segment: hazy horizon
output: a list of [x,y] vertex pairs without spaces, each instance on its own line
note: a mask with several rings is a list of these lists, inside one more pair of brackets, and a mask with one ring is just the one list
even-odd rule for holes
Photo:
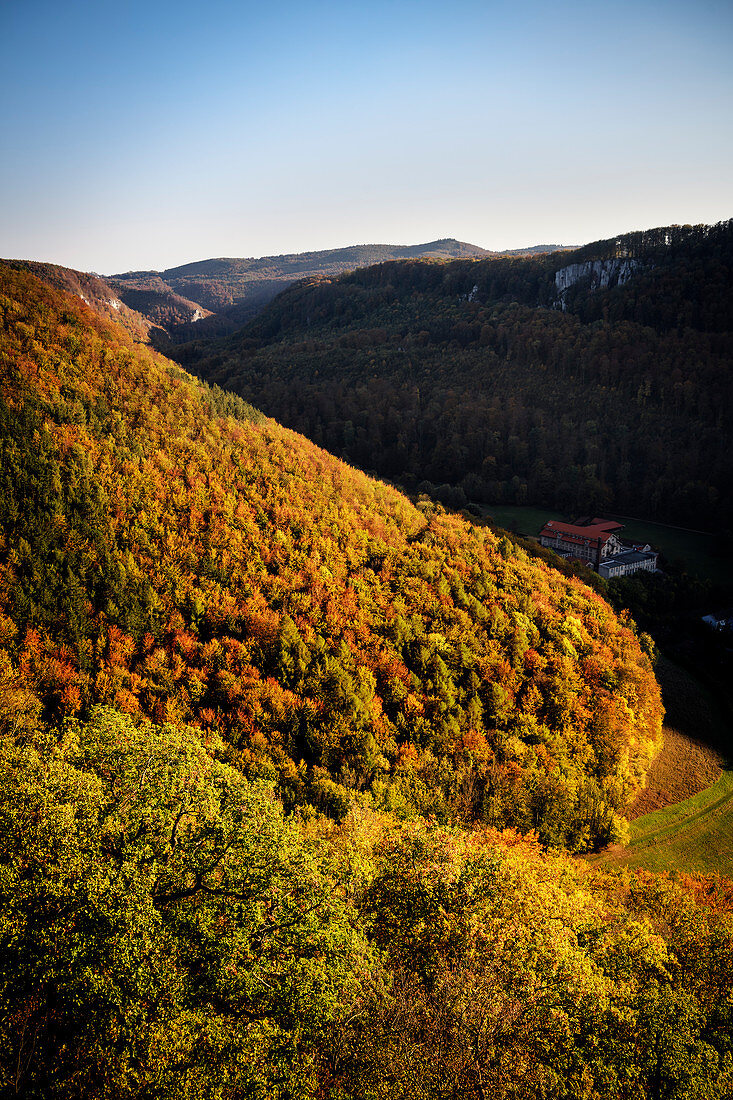
[[733,8],[722,0],[569,4],[458,1],[449,7],[434,0],[377,0],[370,6],[287,0],[274,11],[232,0],[211,0],[205,14],[188,0],[134,0],[119,10],[77,0],[61,7],[44,0],[29,0],[0,10],[0,84],[6,109],[0,129],[0,254],[106,273],[164,269],[212,257],[255,257],[324,250],[365,243],[414,244],[450,237],[496,251],[560,242],[576,244],[666,224],[711,223],[730,217],[733,192]]
[[[276,253],[268,252],[256,255],[219,255],[199,256],[177,264],[156,268],[131,268],[124,272],[120,270],[103,272],[98,270],[95,274],[108,277],[117,274],[125,274],[147,270],[161,272],[208,261],[242,259],[255,261],[268,258],[276,259],[282,257],[315,253],[339,252],[351,248],[377,248],[381,247],[402,248],[410,248],[450,240],[454,240],[462,244],[469,244],[488,251],[498,251],[477,242],[461,240],[453,236],[430,237],[423,241],[356,241],[320,248],[304,249],[297,253],[291,250]],[[509,248],[500,251],[520,251],[551,245],[560,249],[577,247],[583,242],[568,244],[549,242],[535,242],[531,244]],[[17,259],[27,259],[27,257],[13,257]]]

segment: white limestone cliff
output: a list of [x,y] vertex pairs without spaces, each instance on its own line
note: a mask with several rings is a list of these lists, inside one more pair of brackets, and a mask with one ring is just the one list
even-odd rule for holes
[[601,289],[626,283],[642,266],[637,259],[613,259],[588,261],[569,265],[555,272],[555,282],[559,297],[555,305],[565,310],[564,296],[568,289],[582,279],[590,278],[590,290]]

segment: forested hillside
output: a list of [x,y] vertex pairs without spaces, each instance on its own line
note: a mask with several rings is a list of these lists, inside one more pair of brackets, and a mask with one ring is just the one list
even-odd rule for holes
[[115,292],[110,283],[102,277],[76,271],[53,264],[40,262],[11,260],[0,262],[18,270],[29,272],[49,286],[77,297],[104,319],[120,324],[134,339],[144,341],[150,339],[151,331],[155,323],[147,316],[130,307],[116,297]]
[[348,461],[417,489],[419,485],[449,502],[536,503],[579,514],[609,510],[710,529],[731,526],[733,466],[728,440],[733,400],[730,367],[733,354],[733,222],[707,227],[674,227],[627,235],[562,254],[446,262],[415,261],[383,264],[331,280],[311,280],[287,291],[245,329],[216,345],[203,340],[178,350],[178,360],[208,379],[215,380]]
[[648,645],[592,590],[425,500],[420,506],[343,464],[225,391],[207,388],[81,301],[18,267],[4,266],[1,286],[0,551],[0,1092],[48,1100],[533,1100],[716,1100],[733,1090],[733,894],[725,880],[605,872],[569,855],[624,836],[623,811],[659,744],[661,708]]
[[63,298],[21,271],[5,271],[2,433],[2,585],[3,635],[10,664],[52,719],[102,702],[161,721],[185,721],[224,734],[233,760],[248,774],[276,776],[288,805],[312,802],[341,817],[354,790],[368,790],[384,808],[537,829],[544,840],[583,849],[615,836],[627,801],[637,788],[660,737],[659,695],[649,661],[632,634],[596,594],[429,505],[418,510],[400,495],[344,465],[221,391],[208,391],[176,367],[97,319],[78,299]]
[[110,281],[120,296],[129,306],[146,314],[156,323],[164,326],[168,337],[178,342],[204,334],[208,337],[233,331],[251,318],[280,292],[296,280],[317,275],[334,276],[348,270],[390,260],[429,256],[444,258],[475,257],[492,254],[482,248],[452,239],[443,239],[414,246],[364,245],[313,252],[255,258],[219,258],[193,262],[159,272],[129,272],[111,277]]

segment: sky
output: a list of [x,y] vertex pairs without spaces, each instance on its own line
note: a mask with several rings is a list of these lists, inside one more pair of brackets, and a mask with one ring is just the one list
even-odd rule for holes
[[0,1],[0,256],[48,261],[103,274],[168,267],[213,256],[261,256],[372,243],[415,244],[450,236],[494,250],[541,244],[578,244],[652,226],[720,221],[733,216],[733,4],[728,0],[498,0],[282,1],[276,5],[230,0]]

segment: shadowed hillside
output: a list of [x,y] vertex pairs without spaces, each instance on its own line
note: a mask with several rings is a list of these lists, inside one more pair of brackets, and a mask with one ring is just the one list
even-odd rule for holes
[[385,263],[330,280],[312,279],[287,290],[243,330],[218,343],[202,339],[176,351],[181,363],[232,390],[348,461],[455,506],[472,499],[489,505],[532,504],[577,514],[612,512],[668,521],[707,530],[729,530],[733,521],[733,461],[728,441],[733,405],[730,365],[733,355],[733,222],[707,227],[669,227],[603,241],[567,253],[445,262],[418,260]]

